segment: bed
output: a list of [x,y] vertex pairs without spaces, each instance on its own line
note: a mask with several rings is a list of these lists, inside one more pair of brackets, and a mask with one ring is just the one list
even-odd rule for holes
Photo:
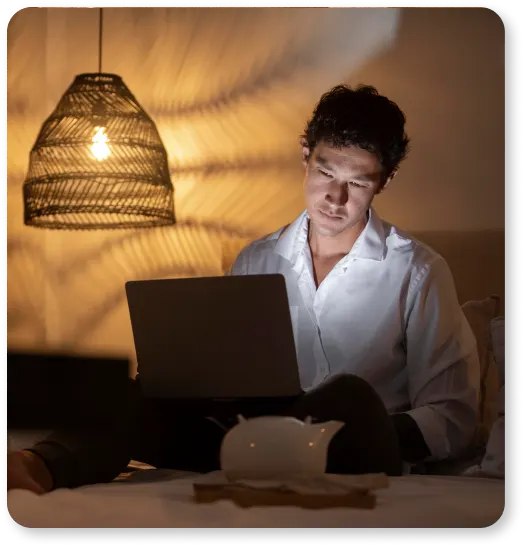
[[87,486],[72,490],[62,489],[40,496],[21,490],[13,490],[8,493],[8,506],[11,516],[20,524],[31,527],[154,527],[158,528],[175,527],[193,528],[208,527],[293,527],[297,528],[308,527],[418,527],[485,527],[497,522],[504,509],[504,481],[490,478],[409,475],[390,479],[389,488],[377,490],[377,504],[374,509],[336,508],[311,510],[294,507],[254,507],[247,509],[238,507],[231,501],[220,501],[209,504],[198,504],[193,501],[192,486],[196,476],[168,470],[151,470],[143,472],[131,480],[120,480],[108,484]]

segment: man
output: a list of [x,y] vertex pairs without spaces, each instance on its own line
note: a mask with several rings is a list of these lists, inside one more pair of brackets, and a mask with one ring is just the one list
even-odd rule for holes
[[[379,218],[371,206],[374,197],[388,187],[407,153],[409,140],[404,132],[405,116],[396,105],[371,87],[350,88],[339,85],[321,97],[301,141],[305,177],[304,186],[307,209],[293,223],[244,248],[230,271],[235,275],[282,273],[286,281],[302,385],[306,394],[284,407],[214,409],[214,415],[227,419],[240,410],[249,416],[264,413],[342,420],[346,424],[330,443],[327,471],[339,473],[385,472],[400,475],[404,463],[446,459],[458,455],[469,443],[475,428],[478,387],[478,360],[475,341],[460,308],[449,268],[440,255]],[[113,479],[133,457],[157,466],[206,471],[219,468],[218,453],[224,432],[201,413],[141,399],[139,382],[133,382],[130,407],[104,432],[93,433],[90,442],[85,436],[57,434],[27,451],[9,455],[8,484],[43,492],[55,488]]]

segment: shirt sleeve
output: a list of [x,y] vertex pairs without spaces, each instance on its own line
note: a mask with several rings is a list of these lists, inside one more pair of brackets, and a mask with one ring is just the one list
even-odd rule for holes
[[248,275],[249,271],[249,266],[252,244],[248,244],[247,246],[242,249],[232,265],[226,272],[225,275]]
[[406,319],[406,339],[408,386],[412,409],[407,412],[416,422],[431,453],[429,460],[439,460],[458,455],[471,441],[476,427],[480,377],[480,372],[476,341],[459,304],[452,275],[444,258],[438,257],[434,262],[423,269],[412,284],[411,290],[412,296]]

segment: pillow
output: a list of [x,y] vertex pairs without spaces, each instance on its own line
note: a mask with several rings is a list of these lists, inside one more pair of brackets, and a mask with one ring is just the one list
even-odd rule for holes
[[[496,330],[494,320],[498,314],[500,300],[498,296],[492,296],[481,301],[470,301],[461,306],[476,339],[479,357],[480,371],[480,392],[478,412],[479,420],[475,437],[460,457],[442,461],[426,463],[421,466],[415,467],[414,472],[443,475],[480,474],[484,473],[479,467],[486,454],[486,446],[497,417],[497,397],[499,393],[499,375],[493,353],[493,344],[495,344],[495,337],[491,340],[491,327]],[[498,444],[494,439],[492,443]]]
[[499,378],[499,385],[505,385],[505,317],[497,317],[491,322],[490,329],[490,333],[493,356],[496,364]]
[[506,416],[500,416],[493,425],[484,456],[480,465],[474,465],[465,470],[462,474],[468,477],[488,477],[494,479],[504,479],[506,475]]
[[497,418],[497,396],[500,388],[499,375],[494,358],[490,330],[492,321],[497,317],[500,305],[500,297],[493,295],[481,301],[470,301],[461,306],[476,339],[479,358],[480,372],[479,421],[477,435],[477,441],[483,445],[486,443],[494,422]]
[[[480,469],[483,475],[498,478],[505,478],[505,413],[503,408],[502,412],[493,425],[486,448],[485,454],[480,465]],[[500,393],[501,406],[503,407],[505,386],[502,386]]]
[[493,320],[490,326],[491,340],[494,358],[497,366],[499,381],[501,385],[497,398],[497,417],[491,429],[485,452],[480,465],[476,465],[471,467],[464,472],[464,475],[498,478],[505,478],[505,370],[505,322],[503,316]]

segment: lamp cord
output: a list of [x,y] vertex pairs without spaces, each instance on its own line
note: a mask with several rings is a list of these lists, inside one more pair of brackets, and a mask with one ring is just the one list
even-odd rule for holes
[[99,13],[99,65],[98,69],[99,75],[102,71],[102,39],[103,17],[103,12],[102,8],[100,8]]

